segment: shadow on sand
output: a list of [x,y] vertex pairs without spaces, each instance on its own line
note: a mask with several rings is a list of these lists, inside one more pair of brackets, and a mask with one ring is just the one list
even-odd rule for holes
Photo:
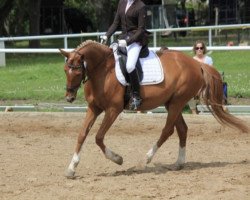
[[175,164],[170,164],[154,163],[150,165],[155,165],[153,166],[137,167],[137,166],[129,168],[126,170],[117,171],[113,173],[102,173],[97,176],[111,177],[114,176],[119,176],[123,175],[128,176],[136,174],[142,174],[149,173],[160,174],[164,174],[168,172],[169,171],[179,171],[181,172],[197,170],[207,168],[220,168],[225,167],[231,165],[246,165],[250,164],[250,163],[247,159],[239,162],[212,162],[208,163],[196,162],[188,162],[181,168],[176,168]]

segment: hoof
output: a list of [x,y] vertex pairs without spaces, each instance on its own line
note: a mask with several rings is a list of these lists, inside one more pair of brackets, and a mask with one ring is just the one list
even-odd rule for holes
[[174,164],[172,168],[171,166],[171,170],[176,171],[182,170],[184,168],[184,164]]
[[152,161],[152,157],[148,157],[147,155],[146,160],[146,164],[148,164]]
[[120,165],[124,164],[123,163],[123,158],[121,156],[117,155],[116,154],[113,161],[117,164]]
[[110,160],[119,165],[122,165],[123,163],[123,158],[119,155],[110,150],[111,149],[106,148],[105,151],[105,157]]
[[66,178],[70,179],[74,179],[75,178],[74,174],[75,176],[75,171],[68,169],[65,174]]

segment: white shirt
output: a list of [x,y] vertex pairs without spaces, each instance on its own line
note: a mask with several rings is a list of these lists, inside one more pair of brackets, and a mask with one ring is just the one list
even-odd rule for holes
[[127,3],[126,10],[125,8],[125,13],[126,13],[130,6],[133,4],[134,0],[128,0]]
[[[204,62],[203,60],[204,63],[212,66],[213,65],[213,61],[212,58],[206,55],[204,57]],[[200,62],[202,61],[197,58],[196,57],[195,55],[193,58],[198,61]]]
[[211,65],[213,65],[213,61],[211,57],[207,56],[205,56],[204,64],[205,63]]

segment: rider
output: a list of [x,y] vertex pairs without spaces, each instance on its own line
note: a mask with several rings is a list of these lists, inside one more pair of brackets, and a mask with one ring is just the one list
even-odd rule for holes
[[135,68],[141,49],[148,44],[147,36],[147,32],[145,28],[146,22],[146,11],[145,4],[140,0],[120,0],[118,6],[115,18],[112,24],[109,28],[107,32],[102,38],[105,43],[111,36],[119,27],[121,24],[122,33],[119,38],[118,43],[119,47],[126,47],[127,51],[127,59],[126,68],[129,75],[130,81],[132,88],[132,102],[130,106],[132,109],[136,110],[139,105],[140,105],[142,100],[140,96],[140,87],[139,78],[137,72]]

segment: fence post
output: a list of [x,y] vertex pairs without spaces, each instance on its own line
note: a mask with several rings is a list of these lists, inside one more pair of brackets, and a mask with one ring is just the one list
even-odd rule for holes
[[153,37],[153,44],[155,48],[157,44],[157,41],[156,43],[157,37],[156,32],[154,32]]
[[210,47],[213,46],[212,41],[212,29],[210,27],[208,34],[209,41],[209,45]]
[[[6,65],[5,56],[5,52],[0,52],[0,67],[5,67]],[[0,41],[0,49],[4,49],[5,47],[4,41]]]

